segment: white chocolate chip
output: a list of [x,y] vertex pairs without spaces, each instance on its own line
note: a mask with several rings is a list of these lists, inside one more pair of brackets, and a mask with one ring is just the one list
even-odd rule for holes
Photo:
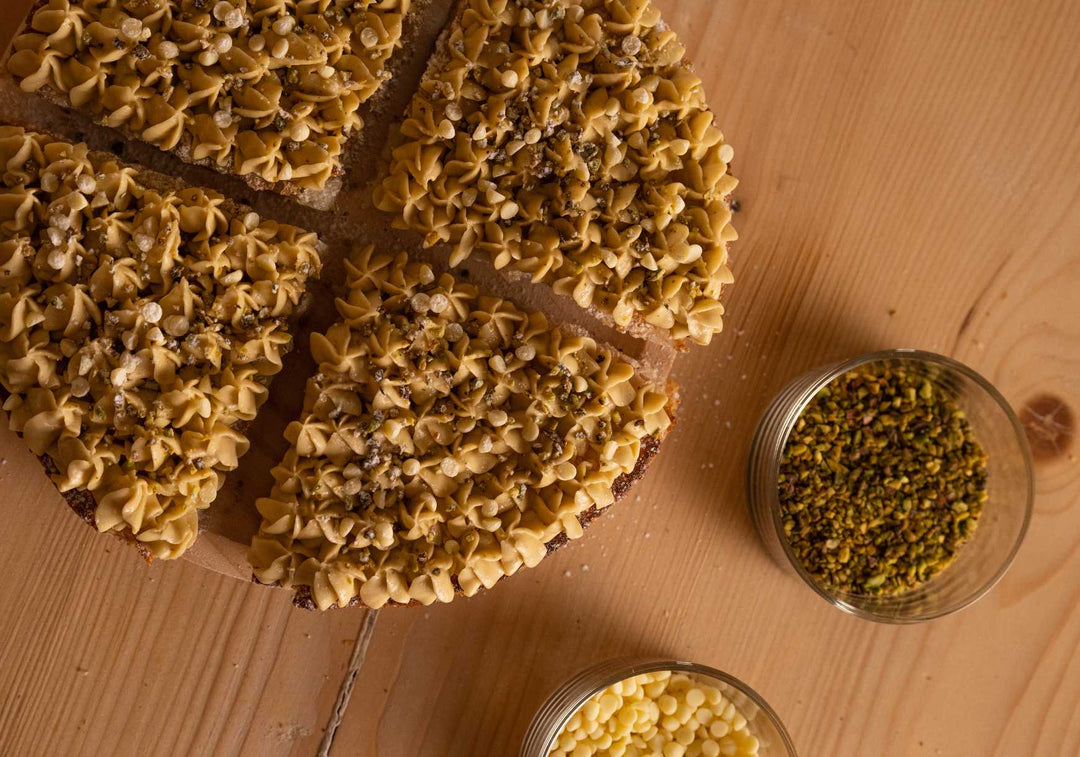
[[487,415],[487,419],[491,425],[497,428],[504,426],[508,420],[508,416],[506,412],[500,409],[496,408],[489,411]]
[[440,314],[445,312],[450,306],[450,300],[445,294],[437,293],[430,297],[430,301],[429,306],[432,311]]
[[246,214],[243,219],[243,223],[247,230],[251,231],[259,227],[261,219],[258,213],[251,211]]
[[71,382],[70,387],[72,396],[79,398],[86,396],[89,392],[91,387],[88,380],[81,376],[77,376]]
[[141,232],[134,235],[134,241],[136,246],[140,251],[145,253],[150,251],[154,244],[154,237],[148,234],[142,233]]
[[461,339],[464,335],[464,329],[458,322],[452,322],[447,324],[444,331],[444,335],[447,340],[451,342],[455,342]]
[[460,471],[460,463],[452,457],[447,456],[442,459],[440,463],[440,469],[443,474],[444,475],[452,478],[457,476]]
[[729,163],[734,159],[734,148],[729,144],[724,143],[719,149],[718,156],[722,162]]
[[540,129],[534,127],[525,132],[524,139],[525,143],[531,145],[538,143],[543,135]]
[[[49,226],[46,233],[48,238],[49,243],[55,247],[59,247],[65,242],[65,233],[55,226]],[[54,250],[54,252],[59,252],[59,250]]]
[[303,121],[298,120],[291,126],[290,133],[292,139],[299,142],[304,142],[310,137],[310,127]]
[[187,334],[190,327],[189,320],[182,315],[171,315],[164,318],[162,324],[166,333],[173,337],[181,337]]
[[255,34],[250,37],[248,41],[248,48],[253,52],[260,52],[266,47],[266,38],[261,34]]
[[536,351],[534,347],[528,344],[521,344],[515,351],[515,356],[519,359],[526,362],[533,360],[536,355]]
[[174,42],[167,40],[162,40],[158,46],[159,57],[167,61],[175,60],[180,54],[179,48]]
[[422,292],[418,292],[411,297],[410,302],[411,305],[414,310],[419,313],[427,313],[430,307],[430,297],[426,294]]
[[231,50],[234,44],[231,36],[226,34],[220,34],[215,40],[213,44],[214,48],[220,56]]
[[376,30],[371,27],[365,27],[360,34],[360,41],[363,46],[370,49],[378,44],[379,40],[379,36]]
[[84,194],[93,194],[97,187],[97,182],[93,175],[87,173],[79,174],[76,184],[79,191]]
[[54,248],[49,253],[47,257],[47,262],[49,266],[55,270],[59,270],[63,268],[66,262],[66,256],[63,250],[58,248]]
[[344,485],[343,488],[344,493],[351,496],[359,493],[363,487],[364,483],[362,478],[357,477],[348,479]]
[[41,187],[45,192],[52,193],[56,191],[59,187],[59,180],[55,173],[46,173],[41,175],[40,181]]
[[71,226],[72,221],[66,211],[62,211],[58,206],[54,215],[50,215],[50,226],[58,229],[61,231],[67,231]]
[[517,72],[512,69],[506,69],[501,75],[500,80],[504,88],[513,88],[517,86],[519,79]]
[[282,36],[286,35],[293,31],[296,22],[294,17],[290,16],[283,16],[274,21],[272,28],[275,34]]
[[235,8],[227,13],[223,21],[224,25],[229,29],[237,29],[244,25],[244,14],[242,10],[238,8]]
[[213,120],[218,127],[222,129],[226,128],[232,124],[232,116],[230,112],[223,110],[219,110],[214,113]]
[[198,63],[203,66],[211,66],[217,63],[219,58],[218,52],[214,49],[206,49],[197,56]]
[[141,20],[132,17],[127,17],[120,25],[120,35],[129,41],[135,41],[139,39],[143,31],[143,24]]
[[642,43],[640,38],[634,35],[629,35],[624,37],[621,44],[621,48],[624,54],[632,56],[637,55],[640,51],[642,47]]
[[144,303],[141,309],[141,313],[145,321],[149,323],[156,323],[162,318],[162,307],[156,302],[151,301]]
[[451,122],[460,120],[463,116],[462,110],[459,104],[455,102],[449,102],[445,109],[445,115]]
[[212,14],[215,19],[219,21],[223,21],[228,13],[234,10],[234,6],[226,0],[220,0],[215,5],[212,11]]

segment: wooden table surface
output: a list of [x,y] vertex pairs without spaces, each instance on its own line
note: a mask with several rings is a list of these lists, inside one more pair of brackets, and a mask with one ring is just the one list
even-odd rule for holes
[[[1080,2],[851,0],[657,0],[685,40],[735,153],[741,206],[727,329],[711,346],[680,357],[675,373],[683,388],[683,419],[644,483],[580,542],[483,596],[441,607],[382,611],[362,666],[349,665],[366,613],[358,609],[316,615],[291,608],[287,594],[239,582],[183,562],[148,566],[114,539],[99,537],[68,511],[30,453],[5,429],[0,435],[0,755],[276,755],[513,757],[532,714],[553,686],[600,659],[626,654],[672,656],[720,667],[751,683],[778,710],[803,757],[994,756],[1076,757],[1080,751],[1080,469],[1073,432],[1080,391]],[[768,560],[744,507],[744,468],[754,424],[769,400],[791,377],[814,366],[874,348],[921,347],[955,356],[990,378],[1025,418],[1037,457],[1038,497],[1029,536],[1011,571],[983,601],[952,617],[913,627],[880,626],[840,614]],[[9,32],[24,1],[5,1],[1,20]]]

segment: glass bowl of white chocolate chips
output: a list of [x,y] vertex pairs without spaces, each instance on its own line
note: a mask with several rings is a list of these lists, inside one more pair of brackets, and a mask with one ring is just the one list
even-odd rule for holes
[[774,711],[752,688],[724,672],[694,663],[660,660],[618,660],[606,662],[584,671],[558,688],[537,712],[525,736],[520,757],[796,757],[796,751],[787,732]]

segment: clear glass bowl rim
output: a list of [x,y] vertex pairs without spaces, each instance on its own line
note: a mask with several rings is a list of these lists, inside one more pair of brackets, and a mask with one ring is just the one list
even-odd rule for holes
[[[968,607],[988,593],[1010,568],[1025,538],[1033,512],[1035,489],[1033,461],[1028,441],[1021,422],[1004,396],[983,376],[966,365],[945,355],[917,349],[887,349],[864,354],[814,369],[791,380],[784,388],[810,374],[819,374],[796,403],[789,408],[780,435],[779,445],[782,450],[792,429],[806,407],[822,388],[844,373],[869,363],[887,360],[913,360],[943,367],[970,380],[999,406],[1015,434],[1022,457],[1027,481],[1023,520],[1015,541],[997,571],[978,589],[959,602],[925,613],[901,616],[883,615],[843,600],[819,584],[803,567],[783,536],[783,527],[776,487],[768,487],[768,507],[779,542],[790,565],[801,579],[822,598],[843,611],[861,618],[888,624],[911,624],[940,618]],[[763,437],[763,428],[760,422],[752,440],[750,458],[747,468],[747,494],[751,508],[755,507],[753,500],[755,483],[751,478],[751,463],[757,446],[773,441]],[[780,454],[770,455],[767,473],[774,482],[779,474]],[[771,408],[771,404],[762,417],[763,422]]]
[[[588,699],[618,682],[642,674],[666,670],[710,677],[731,686],[754,702],[777,733],[789,757],[798,757],[791,738],[778,715],[759,693],[744,682],[732,675],[712,667],[692,662],[657,658],[640,659],[627,657],[608,660],[586,669],[564,682],[551,693],[537,711],[526,733],[520,757],[546,757],[552,744],[566,724]],[[540,719],[550,703],[573,687],[582,689],[572,702],[565,715],[551,725],[539,746],[539,752],[526,751],[535,729],[543,726]]]

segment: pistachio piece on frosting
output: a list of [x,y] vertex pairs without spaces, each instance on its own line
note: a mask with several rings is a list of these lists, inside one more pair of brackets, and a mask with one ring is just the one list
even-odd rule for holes
[[256,501],[263,522],[248,554],[259,581],[308,590],[320,609],[357,601],[374,608],[388,604],[450,602],[457,592],[467,596],[543,559],[554,538],[581,536],[580,515],[612,504],[617,480],[633,472],[643,449],[656,443],[671,424],[667,391],[642,379],[627,361],[594,340],[549,323],[542,313],[528,312],[404,255],[379,254],[369,247],[347,263],[348,295],[336,303],[342,320],[310,341],[319,372],[307,383],[303,413],[285,431],[291,447],[273,473],[275,484],[271,496]]
[[[52,477],[60,490],[89,489],[98,505],[93,517],[99,530],[128,534],[156,558],[176,558],[195,541],[199,510],[211,504],[222,482],[249,444],[240,427],[254,418],[291,339],[284,326],[320,265],[315,234],[271,222],[249,223],[218,194],[193,187],[175,191],[149,188],[134,169],[89,153],[85,144],[73,144],[12,126],[0,125],[0,374],[10,424],[36,455],[48,455],[58,472]],[[86,193],[103,193],[103,203],[88,203]]]

